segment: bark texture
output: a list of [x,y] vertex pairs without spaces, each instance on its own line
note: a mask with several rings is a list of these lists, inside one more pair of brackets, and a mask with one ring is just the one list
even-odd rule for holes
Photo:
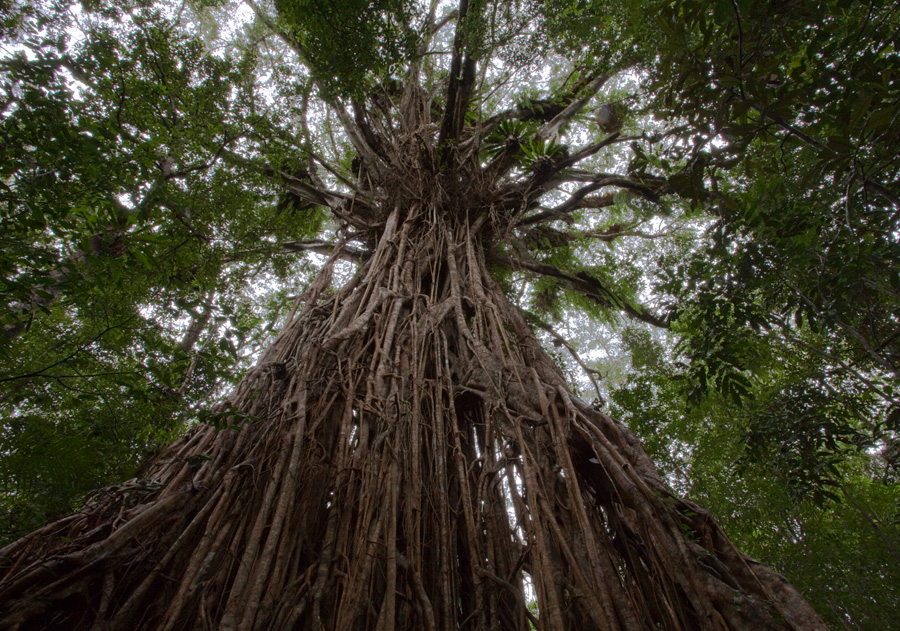
[[197,426],[150,462],[140,479],[97,493],[84,509],[5,548],[0,557],[0,626],[6,629],[316,629],[542,630],[823,629],[823,623],[781,576],[740,554],[703,509],[670,494],[634,436],[623,426],[577,399],[487,270],[484,249],[496,224],[477,201],[435,197],[419,201],[410,189],[384,217],[384,229],[370,259],[344,287],[326,296],[331,267],[327,265],[297,316],[220,411],[234,427]]

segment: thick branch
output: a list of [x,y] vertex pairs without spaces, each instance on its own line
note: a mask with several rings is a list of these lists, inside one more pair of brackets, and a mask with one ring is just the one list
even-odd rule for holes
[[263,175],[308,202],[332,208],[345,199],[349,199],[347,195],[333,191],[321,190],[310,184],[286,172],[277,170],[269,165],[260,163],[228,150],[221,150],[221,156],[224,160],[241,167],[249,169]]
[[454,37],[453,50],[446,104],[439,139],[439,145],[448,146],[450,141],[458,140],[463,126],[476,74],[476,61],[467,54],[463,33],[461,29],[469,12],[469,0],[460,0],[456,32]]
[[519,222],[518,226],[525,226],[559,219],[570,222],[573,220],[568,216],[575,210],[589,208],[596,209],[605,208],[611,206],[615,203],[615,194],[609,194],[601,196],[585,197],[590,191],[586,191],[577,198],[573,198],[574,196],[557,206],[524,218]]
[[[587,185],[574,192],[566,201],[549,210],[522,219],[518,225],[529,225],[548,220],[553,220],[564,216],[584,206],[581,205],[587,195],[607,185],[607,180],[598,180]],[[595,207],[604,207],[612,204],[614,199],[614,195],[609,195],[599,199],[608,199],[608,203]]]
[[[614,204],[614,195],[600,197],[586,198],[589,194],[607,186],[616,186],[633,192],[653,203],[659,203],[660,196],[665,192],[666,181],[660,178],[656,183],[658,188],[650,187],[642,180],[619,175],[602,173],[593,175],[585,174],[583,178],[570,172],[564,177],[570,181],[585,181],[589,183],[575,192],[566,201],[553,208],[520,220],[517,225],[521,226],[559,219],[566,219],[568,214],[581,208],[602,208]],[[563,180],[551,178],[545,182],[529,181],[526,196],[530,199],[535,199],[555,185]],[[555,166],[555,171],[559,173],[560,167]]]
[[566,173],[566,180],[576,182],[601,182],[603,186],[617,186],[637,193],[649,201],[657,203],[661,195],[666,192],[667,181],[663,178],[649,177],[637,178],[615,174],[604,173],[570,172]]
[[270,254],[308,252],[329,256],[333,255],[337,258],[356,263],[362,262],[370,256],[369,252],[355,248],[350,247],[343,243],[337,244],[317,239],[310,239],[301,241],[290,241],[279,243],[272,243],[270,246],[248,251],[237,252],[232,256],[225,258],[226,262],[238,260],[248,254],[272,253]]
[[606,242],[610,242],[618,238],[625,237],[635,237],[643,239],[652,240],[663,238],[675,232],[676,228],[656,233],[649,233],[636,229],[647,222],[647,220],[640,220],[627,225],[623,225],[616,223],[603,230],[592,230],[583,233],[583,236],[600,240]]
[[338,245],[329,242],[318,240],[305,240],[280,243],[280,247],[286,252],[294,252],[307,251],[325,255],[330,255],[334,253],[336,248],[338,248],[338,258],[355,262],[359,262],[368,257],[368,253],[358,249],[349,247],[343,244]]
[[668,328],[668,322],[655,315],[646,308],[639,305],[634,307],[621,297],[614,294],[597,279],[586,272],[580,272],[573,276],[552,265],[513,257],[501,257],[503,262],[515,268],[528,270],[544,276],[550,276],[564,281],[573,289],[581,293],[603,307],[617,309],[636,319],[661,328]]
[[379,177],[383,175],[385,171],[385,167],[375,150],[366,139],[364,133],[356,124],[342,104],[335,102],[333,108],[339,119],[351,143],[358,153],[368,169],[375,175]]
[[601,75],[591,81],[579,97],[572,101],[569,105],[538,132],[537,137],[544,140],[550,140],[556,137],[563,126],[572,120],[587,104],[590,100],[602,87],[611,78],[607,75]]

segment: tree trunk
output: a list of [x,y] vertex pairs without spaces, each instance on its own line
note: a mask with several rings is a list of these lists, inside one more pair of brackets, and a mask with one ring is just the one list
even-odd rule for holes
[[824,629],[824,624],[783,577],[740,554],[704,510],[669,493],[633,433],[572,395],[562,376],[487,271],[485,249],[497,233],[497,217],[445,201],[437,190],[432,201],[398,201],[381,220],[384,229],[372,254],[353,279],[329,296],[330,264],[321,273],[301,311],[228,400],[213,410],[227,427],[198,424],[146,466],[140,479],[96,493],[83,509],[8,546],[0,554],[0,627],[7,629],[419,630],[565,630]]

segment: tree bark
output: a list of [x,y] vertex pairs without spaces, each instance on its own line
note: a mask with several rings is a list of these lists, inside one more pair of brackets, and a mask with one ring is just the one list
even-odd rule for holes
[[15,542],[0,552],[0,627],[7,629],[220,629],[529,630],[666,630],[825,629],[819,618],[783,577],[740,554],[704,510],[671,494],[631,431],[575,397],[518,312],[486,270],[485,255],[497,228],[476,200],[430,188],[402,193],[388,205],[377,247],[353,279],[326,298],[323,283],[226,403],[214,407],[225,429],[199,424],[146,465],[139,479],[96,493],[81,511]]

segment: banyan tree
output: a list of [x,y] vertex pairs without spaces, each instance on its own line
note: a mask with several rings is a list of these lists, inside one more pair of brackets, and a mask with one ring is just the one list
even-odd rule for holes
[[[608,90],[630,70],[626,56],[577,65],[541,40],[542,29],[552,36],[551,6],[461,0],[458,7],[380,2],[336,3],[276,1],[273,8],[246,1],[308,82],[296,111],[328,114],[303,120],[304,169],[269,164],[259,173],[284,189],[286,204],[328,210],[327,238],[292,245],[326,254],[315,280],[298,296],[281,334],[234,390],[173,443],[147,458],[135,480],[94,493],[82,509],[10,544],[0,552],[0,627],[6,629],[301,630],[667,630],[824,629],[822,621],[782,576],[741,553],[706,511],[672,492],[629,429],[576,395],[533,331],[540,319],[519,307],[509,272],[522,279],[545,279],[621,316],[663,327],[665,318],[640,304],[639,296],[621,297],[597,274],[560,264],[542,253],[582,240],[622,236],[627,226],[593,230],[584,220],[624,200],[652,206],[677,193],[667,179],[628,172],[613,156],[647,135],[622,132],[623,111]],[[527,73],[553,75],[543,97],[515,98]],[[252,168],[239,142],[219,151],[216,159]],[[553,57],[554,71],[525,57],[538,48]],[[348,147],[344,164],[332,160],[340,146]]]

